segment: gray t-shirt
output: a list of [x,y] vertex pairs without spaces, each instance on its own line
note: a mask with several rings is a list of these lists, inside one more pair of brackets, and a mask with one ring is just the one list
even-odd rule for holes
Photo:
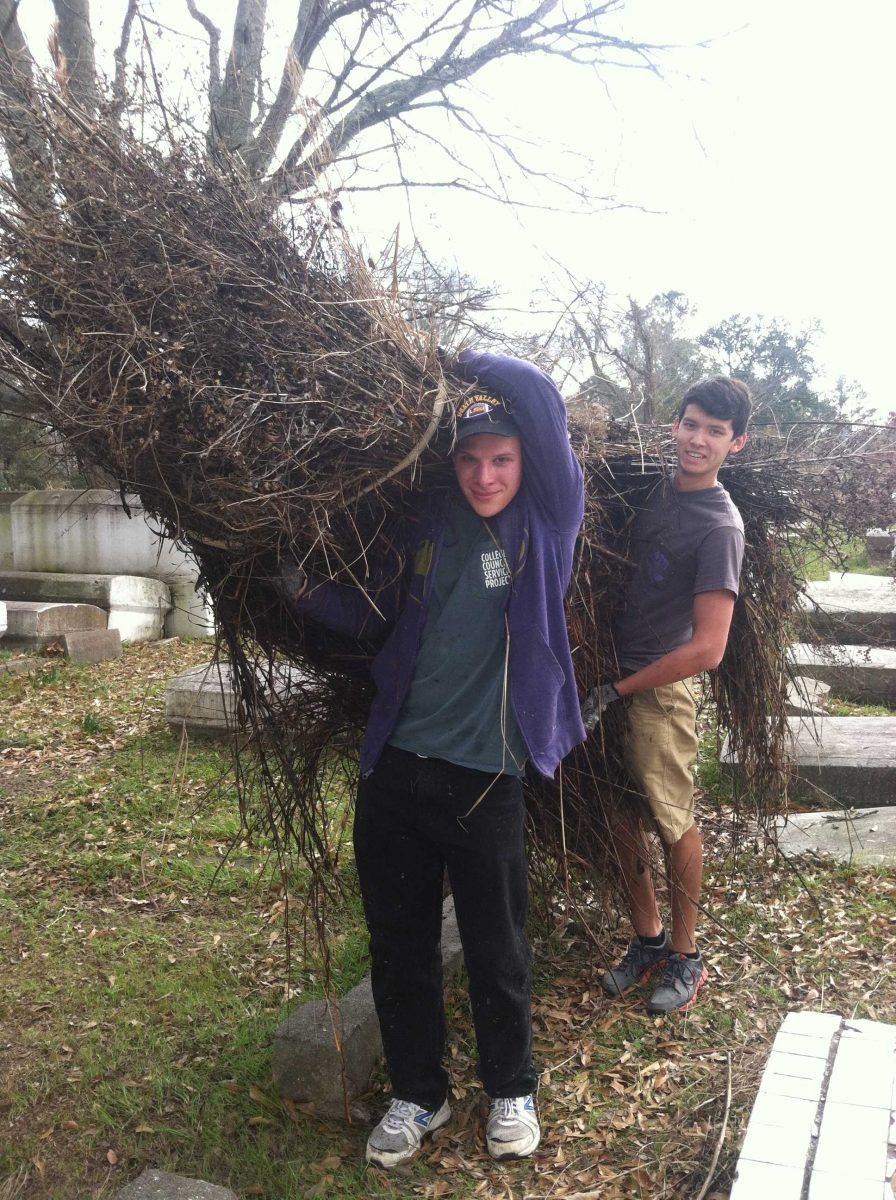
[[510,703],[508,678],[505,691],[506,607],[511,587],[505,554],[486,524],[464,501],[453,506],[446,522],[442,549],[433,581],[433,590],[409,691],[389,742],[402,749],[490,773],[523,774],[526,752]]
[[660,485],[635,520],[629,553],[635,565],[616,624],[616,645],[621,667],[630,671],[638,670],[689,641],[693,632],[693,599],[698,593],[726,590],[737,596],[744,548],[743,520],[725,489],[720,485],[694,492],[682,492],[667,484]]

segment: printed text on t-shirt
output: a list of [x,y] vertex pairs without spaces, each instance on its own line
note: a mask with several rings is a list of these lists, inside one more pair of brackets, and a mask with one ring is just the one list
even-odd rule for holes
[[509,586],[510,578],[506,558],[502,550],[497,549],[483,553],[481,557],[484,580],[487,588],[504,587]]

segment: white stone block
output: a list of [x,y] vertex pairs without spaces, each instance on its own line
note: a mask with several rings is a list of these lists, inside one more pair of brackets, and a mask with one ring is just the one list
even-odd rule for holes
[[749,1126],[754,1124],[796,1130],[811,1134],[817,1132],[815,1128],[818,1111],[817,1099],[803,1099],[783,1096],[765,1090],[764,1078],[749,1118]]
[[751,1120],[748,1125],[746,1136],[741,1151],[741,1159],[797,1168],[801,1168],[805,1162],[809,1149],[812,1133],[810,1127],[792,1128],[755,1123]]
[[789,1167],[741,1159],[738,1163],[734,1182],[730,1195],[730,1200],[801,1200],[804,1171],[802,1167]]
[[[813,1171],[810,1180],[808,1200],[884,1200],[880,1182],[861,1179],[847,1173],[836,1175],[825,1172]],[[894,1194],[891,1189],[888,1200],[893,1200]]]
[[890,1110],[892,1099],[894,1076],[894,1055],[888,1044],[882,1053],[881,1043],[862,1039],[852,1040],[841,1038],[828,1086],[827,1101],[866,1106]]
[[776,1036],[773,1045],[773,1051],[794,1055],[805,1056],[827,1060],[830,1048],[831,1036],[826,1034],[815,1036],[793,1033],[783,1027]]
[[11,507],[12,503],[28,493],[21,492],[0,492],[0,570],[13,570],[13,552]]
[[827,1036],[829,1040],[841,1027],[842,1019],[839,1015],[814,1011],[791,1011],[787,1013],[781,1028],[782,1032],[815,1036]]
[[846,1163],[850,1176],[882,1182],[885,1174],[890,1123],[890,1111],[829,1101],[825,1103],[813,1169],[818,1172],[835,1174],[842,1172]]
[[8,620],[6,603],[0,600],[0,639],[2,639],[7,630]]
[[6,641],[10,644],[40,647],[60,639],[65,633],[107,628],[107,614],[97,606],[85,604],[59,604],[36,602],[11,601],[6,603],[7,615],[7,626]]
[[843,1038],[850,1039],[859,1037],[877,1042],[884,1042],[896,1048],[896,1024],[880,1022],[862,1018],[848,1018],[844,1020]]
[[773,1048],[768,1060],[767,1071],[779,1075],[808,1080],[819,1087],[826,1073],[827,1065],[827,1059],[822,1057],[790,1053]]

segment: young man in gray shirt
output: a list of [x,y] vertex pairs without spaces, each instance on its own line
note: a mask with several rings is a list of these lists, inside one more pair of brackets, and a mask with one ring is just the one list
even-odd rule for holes
[[[635,567],[616,628],[616,645],[623,678],[605,684],[590,696],[584,722],[592,728],[608,704],[625,697],[628,704],[627,763],[644,797],[642,812],[618,811],[613,836],[636,935],[621,962],[601,978],[605,993],[620,996],[663,968],[662,979],[649,998],[648,1012],[663,1013],[688,1009],[708,976],[695,937],[702,870],[702,839],[694,818],[693,766],[697,755],[696,714],[692,677],[719,665],[725,650],[738,588],[744,545],[744,522],[716,475],[727,456],[743,448],[750,409],[750,392],[741,381],[718,377],[701,382],[686,392],[673,427],[678,461],[673,483],[658,487],[634,524],[632,546]],[[641,816],[646,815],[661,838],[667,859],[671,898],[671,931],[667,934],[659,914]]]

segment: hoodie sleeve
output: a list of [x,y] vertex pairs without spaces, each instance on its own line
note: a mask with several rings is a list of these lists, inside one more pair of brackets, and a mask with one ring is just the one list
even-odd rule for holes
[[527,490],[532,494],[558,529],[579,529],[584,515],[584,489],[582,469],[570,446],[565,403],[553,381],[534,364],[512,357],[465,350],[453,366],[453,373],[466,382],[477,383],[504,400],[520,432],[524,456],[524,479]]

